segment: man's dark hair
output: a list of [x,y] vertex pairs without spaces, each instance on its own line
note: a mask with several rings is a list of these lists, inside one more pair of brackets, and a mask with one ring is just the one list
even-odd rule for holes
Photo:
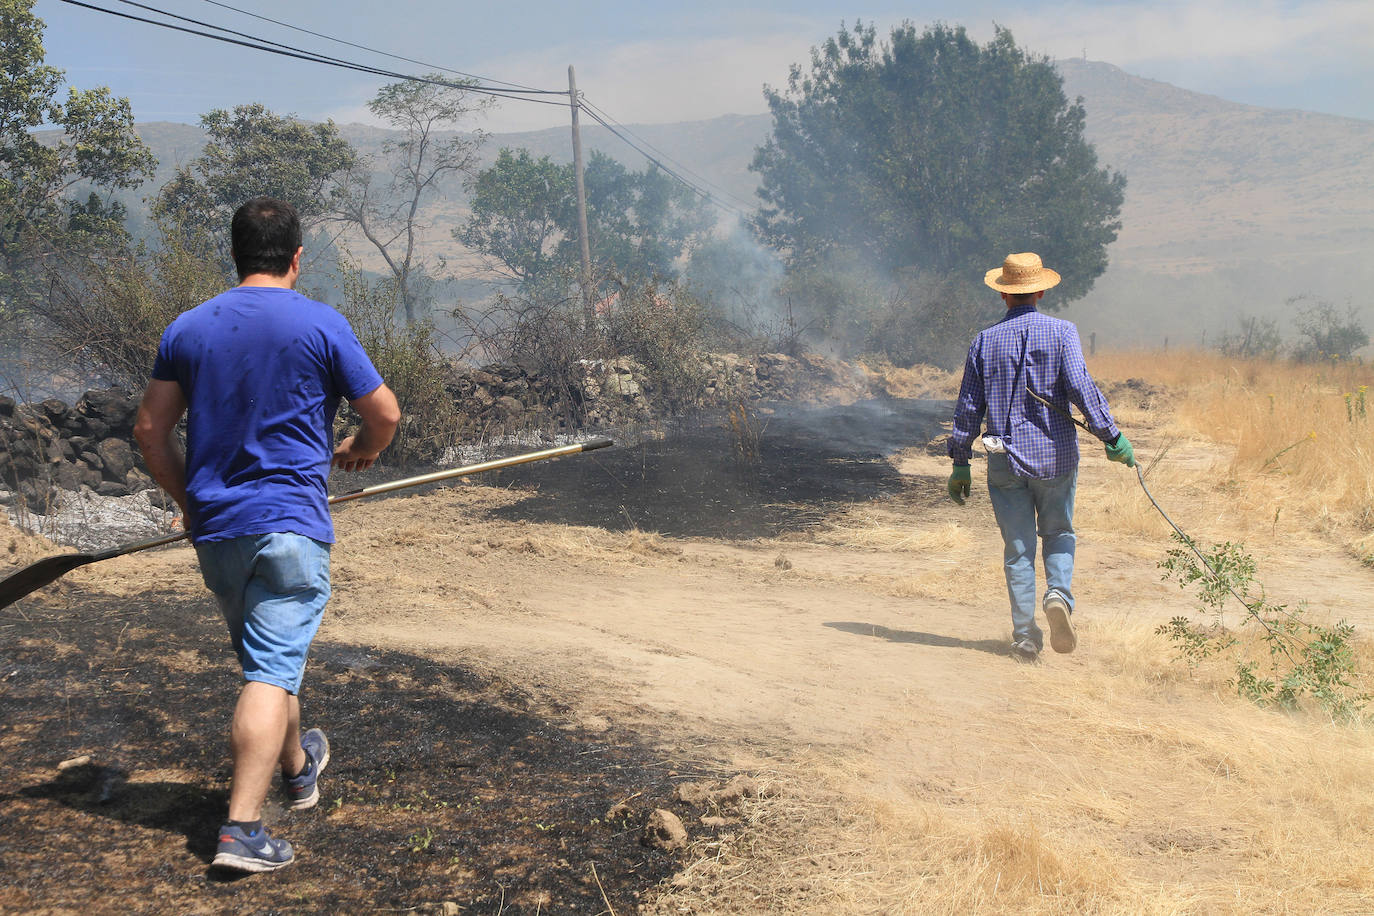
[[257,197],[242,205],[234,214],[231,225],[231,251],[240,280],[252,274],[262,273],[274,276],[285,276],[289,270],[293,257],[302,244],[302,229],[296,209],[291,204],[268,197]]
[[1032,305],[1037,301],[1035,293],[1022,293],[1020,294],[1008,294],[1008,303],[1015,306]]

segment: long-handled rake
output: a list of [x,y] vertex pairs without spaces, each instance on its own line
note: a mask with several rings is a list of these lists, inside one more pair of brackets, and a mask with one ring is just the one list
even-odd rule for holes
[[[128,543],[93,553],[64,554],[45,558],[20,569],[0,582],[0,608],[8,606],[75,569],[93,563],[177,542],[189,537],[189,533],[183,532]],[[328,501],[330,505],[382,494],[420,485],[593,450],[611,446],[614,442],[606,437],[593,440],[425,474],[362,488],[330,497]]]

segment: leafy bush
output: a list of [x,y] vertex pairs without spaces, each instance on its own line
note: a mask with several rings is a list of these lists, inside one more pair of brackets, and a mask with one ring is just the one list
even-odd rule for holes
[[1353,306],[1348,307],[1343,317],[1331,303],[1305,296],[1288,299],[1289,307],[1299,306],[1294,322],[1301,337],[1293,352],[1294,358],[1304,362],[1327,360],[1345,361],[1351,358],[1356,350],[1369,344],[1369,336]]
[[[550,378],[563,400],[562,407],[569,418],[579,420],[581,407],[576,391],[584,375],[586,361],[631,358],[644,369],[645,388],[652,392],[660,408],[673,412],[691,408],[700,395],[705,371],[699,357],[706,329],[703,308],[685,287],[672,280],[640,282],[614,279],[597,282],[596,288],[612,288],[616,291],[592,304],[583,303],[581,297],[546,291],[511,296],[499,295],[481,310],[455,315],[468,325],[468,350],[483,359],[517,365],[528,372]],[[571,283],[557,288],[571,289]]]
[[202,237],[175,226],[162,225],[160,242],[155,247],[126,245],[53,268],[46,297],[35,309],[40,323],[38,333],[51,350],[109,384],[140,391],[147,382],[162,332],[176,316],[225,290],[226,280]]
[[[1180,615],[1155,630],[1173,643],[1181,659],[1195,669],[1204,659],[1231,653],[1234,675],[1230,682],[1241,696],[1260,704],[1294,708],[1308,696],[1338,720],[1356,720],[1371,698],[1355,684],[1354,627],[1342,620],[1333,626],[1322,626],[1304,618],[1305,606],[1294,608],[1272,602],[1261,585],[1255,581],[1256,563],[1240,543],[1227,542],[1202,551],[1192,541],[1174,534],[1178,546],[1170,549],[1159,566],[1165,570],[1165,579],[1176,578],[1182,588],[1194,585],[1200,605],[1212,614],[1212,622],[1204,627]],[[1224,624],[1223,611],[1229,597],[1234,597],[1246,610],[1240,626],[1257,625],[1264,654],[1255,659],[1246,654],[1246,644]]]
[[641,364],[659,396],[660,405],[673,412],[689,409],[699,400],[704,382],[704,369],[699,357],[704,327],[703,311],[698,301],[677,283],[622,283],[619,292],[602,303],[599,342],[607,359],[627,355]]
[[461,430],[461,417],[444,383],[449,367],[438,346],[434,324],[429,318],[406,324],[399,286],[395,276],[369,281],[359,266],[345,260],[340,262],[343,296],[340,312],[346,316],[380,374],[395,394],[402,410],[402,421],[387,454],[388,460],[402,464],[434,460],[456,441]]
[[1246,359],[1251,358],[1272,359],[1277,356],[1282,346],[1282,338],[1276,321],[1252,316],[1242,316],[1240,322],[1241,330],[1235,334],[1229,333],[1225,334],[1217,341],[1216,350],[1227,357]]

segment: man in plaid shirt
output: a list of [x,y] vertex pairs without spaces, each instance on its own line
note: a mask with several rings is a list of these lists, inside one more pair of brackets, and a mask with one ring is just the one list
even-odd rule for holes
[[[1043,634],[1035,619],[1037,595],[1035,561],[1037,533],[1041,540],[1047,587],[1041,605],[1050,629],[1050,644],[1056,652],[1069,653],[1077,646],[1071,616],[1075,605],[1071,585],[1076,539],[1071,522],[1079,456],[1076,428],[1066,415],[1070,402],[1081,410],[1092,433],[1104,442],[1108,458],[1134,468],[1133,446],[1116,427],[1107,404],[1086,369],[1076,327],[1072,323],[1037,312],[1036,304],[1061,278],[1033,253],[1009,254],[1002,266],[986,273],[985,284],[1001,293],[1008,312],[997,324],[978,333],[968,354],[948,447],[954,466],[948,485],[949,496],[961,506],[970,493],[972,444],[986,421],[983,444],[988,454],[988,491],[1004,542],[1004,568],[1013,619],[1012,653],[1020,659],[1034,661],[1043,649]],[[1051,410],[1030,396],[1030,391],[1062,409],[1064,414]]]

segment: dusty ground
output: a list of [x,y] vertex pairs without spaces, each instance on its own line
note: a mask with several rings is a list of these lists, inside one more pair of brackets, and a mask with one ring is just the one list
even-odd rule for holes
[[[901,483],[874,498],[808,511],[801,530],[750,540],[706,539],[502,519],[525,492],[472,485],[340,508],[334,597],[303,702],[331,727],[338,761],[321,810],[282,828],[303,850],[300,864],[277,875],[228,884],[205,880],[206,844],[227,775],[220,744],[232,679],[189,550],[125,557],[74,574],[53,593],[3,612],[4,767],[0,769],[0,908],[10,911],[127,908],[91,893],[132,890],[145,911],[406,911],[452,900],[468,912],[840,913],[1013,912],[1374,912],[1374,797],[1365,778],[1374,741],[1367,728],[1253,708],[1218,681],[1180,668],[1153,627],[1192,605],[1156,568],[1168,541],[1129,473],[1086,448],[1079,493],[1079,651],[1028,666],[1011,660],[998,540],[977,467],[974,500],[961,510],[943,497],[946,462],[918,446],[889,456]],[[1296,518],[1280,520],[1242,493],[1215,495],[1216,445],[1173,440],[1151,484],[1182,525],[1202,537],[1246,536],[1273,591],[1370,630],[1371,572]],[[678,800],[680,782],[752,774],[766,795],[719,810]],[[71,727],[73,703],[114,703],[120,711],[172,705],[117,735]],[[640,847],[637,826],[660,805],[682,815],[693,845],[675,854]],[[110,781],[185,794],[187,805],[164,818],[139,813]],[[1166,445],[1154,404],[1119,409],[1144,457]],[[105,859],[111,841],[148,860],[133,872]],[[58,774],[53,765],[81,753],[93,763]],[[153,628],[166,624],[177,635],[159,654]],[[629,799],[623,823],[605,821],[610,805]],[[120,658],[137,649],[141,663],[123,672]],[[477,798],[481,806],[458,818],[452,809]]]

